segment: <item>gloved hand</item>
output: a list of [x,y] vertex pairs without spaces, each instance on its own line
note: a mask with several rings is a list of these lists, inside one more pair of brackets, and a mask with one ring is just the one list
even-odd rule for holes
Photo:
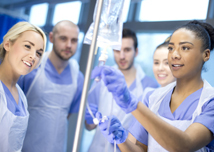
[[[111,120],[110,119],[108,116],[108,120],[103,121],[105,122],[100,121],[99,126],[100,129],[105,138],[111,143],[114,143],[114,139],[118,145],[119,144],[125,142],[127,138],[128,134],[128,133],[122,126],[122,125],[118,119],[114,116],[112,116]],[[99,120],[103,119],[102,118],[102,116],[100,112],[97,112],[96,114],[96,118]],[[110,120],[111,122],[110,121],[109,131],[108,128],[109,122]]]
[[101,78],[108,89],[109,92],[112,92],[114,98],[116,102],[121,108],[125,113],[129,113],[135,110],[137,107],[138,102],[139,102],[135,96],[130,93],[128,89],[123,75],[120,71],[108,66],[101,66],[99,67],[95,67],[93,71],[92,72],[91,78],[93,79],[97,77],[99,77]]
[[[94,124],[93,119],[93,118],[90,114],[89,110],[86,106],[85,119],[88,124]],[[89,104],[89,106],[91,110],[91,111],[93,114],[95,116],[98,110],[98,109],[97,105],[93,104]]]

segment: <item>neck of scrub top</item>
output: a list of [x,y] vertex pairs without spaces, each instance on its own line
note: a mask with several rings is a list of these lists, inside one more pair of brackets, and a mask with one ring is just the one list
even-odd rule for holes
[[59,58],[53,50],[52,50],[49,55],[48,57],[51,62],[57,71],[59,75],[60,74],[61,74],[64,69],[65,69],[69,62],[69,60],[66,61]]
[[135,69],[134,64],[130,69],[126,70],[120,70],[123,74],[125,78],[126,83],[128,87],[131,85],[136,78],[136,67]]

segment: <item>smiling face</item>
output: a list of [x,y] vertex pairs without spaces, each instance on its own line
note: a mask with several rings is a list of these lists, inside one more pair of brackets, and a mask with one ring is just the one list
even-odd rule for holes
[[53,50],[58,57],[62,60],[66,61],[70,59],[75,53],[78,45],[78,38],[79,30],[77,26],[72,26],[66,23],[62,23],[57,26],[57,29],[55,33],[51,33],[49,37],[50,37],[50,40],[53,44]]
[[166,46],[162,46],[164,47],[161,47],[157,49],[156,50],[153,57],[153,69],[154,75],[157,81],[161,86],[162,87],[163,87],[172,82],[176,80],[175,79],[174,76],[173,76],[168,64],[168,52],[169,52],[167,47]]
[[121,49],[120,51],[116,50],[114,50],[114,58],[117,64],[119,69],[122,70],[128,70],[133,67],[134,59],[137,55],[138,54],[138,50],[137,49],[135,50],[134,46],[134,42],[132,38],[122,38],[122,42]]
[[169,51],[168,58],[170,68],[174,76],[174,77],[179,78],[177,79],[184,78],[191,79],[195,77],[201,77],[201,71],[204,61],[204,51],[201,50],[202,43],[200,39],[195,37],[195,33],[191,31],[184,28],[181,28],[174,32],[169,43],[169,48],[168,46]]
[[27,32],[23,32],[20,36],[13,44],[9,41],[8,40],[5,44],[4,42],[4,47],[6,51],[6,55],[5,56],[4,61],[9,62],[10,65],[17,75],[25,75],[32,71],[39,63],[41,59],[41,55],[42,55],[44,51],[43,52],[44,45],[44,41],[42,37],[39,33],[32,31],[25,31]]

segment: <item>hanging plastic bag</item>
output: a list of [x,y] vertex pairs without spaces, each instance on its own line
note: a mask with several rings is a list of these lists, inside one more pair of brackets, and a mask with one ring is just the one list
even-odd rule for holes
[[[123,10],[124,0],[104,0],[101,15],[100,20],[99,29],[97,37],[97,46],[102,48],[111,47],[112,49],[119,50],[121,49],[122,33],[123,25],[123,21],[122,14]],[[98,0],[97,0],[94,12],[93,18],[93,22],[90,26],[89,29],[86,34],[84,41],[84,43],[89,44],[91,44],[92,39],[93,35],[94,27],[94,22],[96,17],[97,11]]]

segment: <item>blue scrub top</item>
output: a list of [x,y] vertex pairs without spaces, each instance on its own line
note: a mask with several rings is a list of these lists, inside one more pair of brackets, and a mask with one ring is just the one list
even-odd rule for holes
[[0,83],[2,83],[6,98],[7,102],[7,107],[9,110],[10,111],[15,115],[18,116],[26,116],[26,113],[24,105],[22,100],[21,99],[20,94],[19,97],[18,105],[16,102],[10,91],[7,87],[3,82]]
[[[173,89],[167,94],[161,103],[158,111],[159,115],[168,119],[173,120],[190,120],[192,119],[192,115],[196,108],[198,104],[201,95],[202,89],[202,88],[189,95],[173,113],[171,113],[170,104],[171,97],[173,90]],[[195,122],[200,123],[207,127],[213,134],[214,132],[214,104],[214,99],[211,99],[211,100],[205,103],[202,107],[202,112],[199,116],[198,115],[194,121]],[[148,133],[142,125],[135,119],[134,118],[133,123],[133,124],[129,129],[130,132],[137,140],[146,145],[148,145]],[[148,107],[150,94],[151,95],[154,91],[155,90],[148,92],[144,99],[146,99],[142,102]],[[213,141],[208,145],[206,146],[208,151],[214,150],[214,141]]]
[[[71,84],[72,84],[72,77],[70,69],[70,65],[68,64],[61,74],[59,74],[49,59],[48,59],[45,66],[45,74],[50,81],[56,84],[66,85]],[[77,85],[77,90],[75,95],[71,103],[72,103],[70,107],[69,113],[77,113],[79,109],[79,105],[80,103],[82,90],[84,81],[84,77],[82,73],[79,70]],[[31,72],[23,77],[19,77],[21,78],[18,80],[18,83],[20,87],[23,91],[26,94],[34,78],[35,77],[39,67],[36,69],[35,69]]]

